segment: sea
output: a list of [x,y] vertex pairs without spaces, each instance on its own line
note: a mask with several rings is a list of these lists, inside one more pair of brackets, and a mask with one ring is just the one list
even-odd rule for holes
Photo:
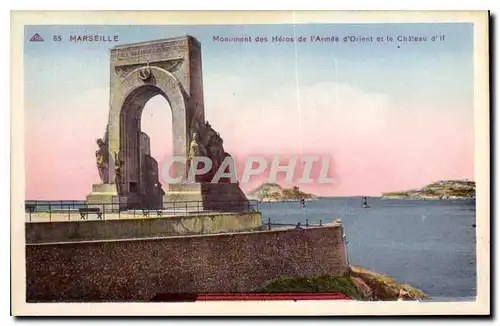
[[300,202],[259,203],[259,209],[263,215],[264,222],[271,220],[272,223],[295,224],[299,222],[304,226],[306,219],[309,224],[330,223],[338,218],[342,220],[347,241],[349,264],[359,265],[391,277],[399,282],[407,283],[421,290],[431,297],[430,301],[475,301],[476,294],[476,209],[474,200],[424,200],[368,198],[368,208],[363,208],[361,197],[332,197],[309,202],[303,208]]

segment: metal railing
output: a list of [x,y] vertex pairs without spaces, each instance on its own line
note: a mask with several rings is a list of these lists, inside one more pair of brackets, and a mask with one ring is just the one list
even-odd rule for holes
[[110,219],[133,218],[163,217],[204,213],[208,214],[212,213],[231,212],[251,212],[258,211],[258,202],[249,200],[243,201],[174,201],[164,202],[158,207],[153,206],[146,208],[142,208],[138,205],[133,203],[88,203],[84,201],[25,201],[25,211],[28,222],[83,220],[94,219],[101,220]]

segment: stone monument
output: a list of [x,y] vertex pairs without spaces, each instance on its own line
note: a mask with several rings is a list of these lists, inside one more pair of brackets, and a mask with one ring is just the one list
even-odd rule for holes
[[[110,105],[109,118],[104,139],[99,139],[96,157],[101,183],[93,185],[92,191],[87,197],[88,204],[112,203],[114,209],[170,207],[172,202],[181,203],[203,209],[220,210],[238,210],[244,207],[247,200],[239,185],[222,180],[218,183],[211,183],[212,177],[225,157],[229,155],[223,150],[223,140],[205,119],[203,93],[201,53],[201,46],[198,40],[190,36],[116,46],[111,49],[110,62]],[[141,131],[140,125],[142,111],[147,101],[157,95],[162,95],[169,102],[172,112],[173,156],[186,158],[186,162],[173,162],[173,178],[179,178],[182,182],[168,185],[168,190],[164,192],[158,177],[158,163],[150,156],[149,137]],[[208,156],[213,162],[212,170],[205,175],[197,178],[192,182],[188,182],[188,169],[194,156]]]

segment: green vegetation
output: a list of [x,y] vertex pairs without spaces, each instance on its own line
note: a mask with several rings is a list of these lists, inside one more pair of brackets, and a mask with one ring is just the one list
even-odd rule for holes
[[295,186],[291,188],[284,188],[278,184],[272,183],[265,183],[247,194],[247,198],[262,201],[284,201],[299,200],[303,198],[307,200],[315,199],[316,198],[313,194],[306,193],[300,190],[299,187]]
[[404,192],[387,192],[389,193],[384,193],[383,196],[390,197],[407,197],[409,196],[408,193]]
[[283,292],[334,292],[341,293],[355,300],[382,301],[388,301],[401,299],[406,300],[412,300],[428,298],[423,292],[407,284],[401,284],[389,277],[358,266],[351,266],[350,274],[343,276],[294,277],[282,277],[275,279],[261,287],[255,288],[252,292],[282,293]]
[[282,277],[274,280],[262,287],[254,289],[253,292],[269,292],[273,293],[288,292],[340,292],[357,300],[361,300],[363,296],[358,290],[351,277],[347,276],[342,277],[328,276],[321,276],[319,277],[300,277],[296,278],[288,277]]
[[383,197],[392,198],[404,198],[427,199],[450,199],[471,198],[475,198],[475,194],[476,186],[474,181],[464,180],[441,180],[425,186],[420,189],[395,192],[390,192],[382,194]]
[[285,200],[289,200],[305,198],[303,199],[309,199],[313,197],[312,194],[307,193],[300,191],[299,186],[295,186],[289,189],[283,187],[281,199]]

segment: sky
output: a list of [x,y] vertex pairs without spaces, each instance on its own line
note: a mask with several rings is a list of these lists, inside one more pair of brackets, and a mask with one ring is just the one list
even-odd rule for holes
[[[192,35],[201,42],[205,109],[205,117],[224,140],[224,148],[239,162],[250,156],[318,155],[330,158],[329,175],[334,177],[335,183],[299,185],[301,189],[323,196],[379,195],[384,192],[420,187],[437,180],[463,178],[474,179],[473,50],[473,24],[453,23],[399,24],[325,24],[213,26],[26,26],[25,31],[24,54],[24,87],[26,182],[26,198],[32,200],[49,200],[84,199],[99,178],[95,162],[96,139],[103,136],[109,113],[109,49],[116,45],[173,37]],[[157,95],[147,103],[142,116],[142,130],[150,136],[152,156],[161,164],[172,152],[172,119],[168,101]],[[339,36],[339,43],[221,43],[213,40],[213,36],[294,37]],[[119,42],[70,43],[69,35],[118,35]],[[394,42],[344,43],[345,36],[393,36]],[[397,36],[444,36],[444,40],[421,42],[397,42]],[[243,190],[250,190],[266,180],[255,178],[242,185]],[[35,32],[43,37],[45,42],[28,42]],[[63,41],[53,41],[53,35],[60,35]]]

